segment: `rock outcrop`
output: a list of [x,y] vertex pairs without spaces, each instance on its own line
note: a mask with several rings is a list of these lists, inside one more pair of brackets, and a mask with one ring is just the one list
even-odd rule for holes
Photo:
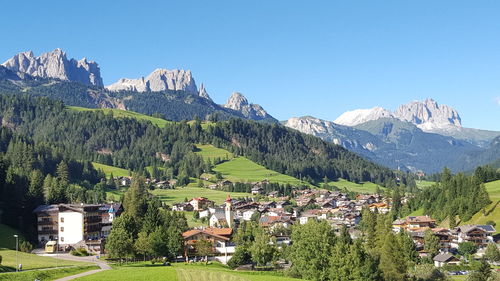
[[19,73],[27,74],[34,77],[49,78],[54,78],[66,81],[78,82],[90,86],[102,87],[103,84],[98,64],[85,58],[78,61],[74,59],[67,60],[66,53],[59,49],[55,49],[54,51],[42,54],[37,57],[31,51],[20,53],[16,55],[2,64],[3,66],[12,71]]
[[[191,93],[198,94],[197,86],[190,70],[178,70],[156,69],[146,77],[142,77],[138,79],[134,79],[122,78],[115,83],[108,86],[106,88],[111,91],[130,91],[145,92],[150,91],[154,92],[158,91],[173,90],[185,91]],[[205,91],[204,93],[208,96]]]
[[456,110],[446,105],[438,105],[437,102],[432,99],[427,99],[424,101],[414,101],[404,105],[401,105],[394,113],[395,117],[401,120],[410,122],[416,125],[425,131],[429,131],[435,129],[440,129],[452,126],[461,127],[461,118]]
[[375,107],[371,109],[360,109],[349,111],[344,113],[335,120],[333,122],[340,125],[351,126],[355,126],[369,121],[376,120],[382,118],[390,118],[394,115],[389,111],[380,107]]
[[243,116],[249,119],[256,120],[260,120],[268,118],[272,118],[260,105],[256,104],[249,103],[245,96],[238,92],[234,92],[223,107],[236,111],[240,112]]

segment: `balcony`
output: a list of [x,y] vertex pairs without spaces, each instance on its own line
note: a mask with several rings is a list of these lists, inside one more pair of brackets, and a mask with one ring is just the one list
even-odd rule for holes
[[44,220],[42,221],[38,221],[37,224],[40,225],[57,225],[57,222],[55,221],[48,220]]
[[53,229],[51,230],[38,230],[38,235],[45,235],[58,234],[58,231]]

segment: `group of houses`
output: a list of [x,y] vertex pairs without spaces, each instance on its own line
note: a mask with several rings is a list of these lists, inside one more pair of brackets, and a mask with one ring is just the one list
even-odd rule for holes
[[37,217],[37,228],[38,242],[42,246],[49,242],[57,244],[59,249],[64,251],[73,248],[84,248],[91,252],[102,253],[104,249],[104,245],[105,239],[110,233],[113,220],[123,212],[123,206],[119,203],[112,203],[108,204],[64,204],[40,205],[33,211]]
[[397,233],[404,231],[408,233],[414,242],[417,250],[422,258],[429,255],[424,249],[425,243],[424,237],[426,231],[430,231],[439,239],[440,253],[433,258],[435,264],[438,268],[444,265],[452,265],[461,263],[459,259],[452,254],[458,249],[460,243],[467,242],[473,242],[478,249],[484,249],[489,243],[494,242],[493,236],[496,232],[495,228],[490,225],[464,225],[458,226],[452,229],[440,227],[437,227],[435,220],[428,216],[408,216],[407,218],[395,220],[392,225],[393,231]]
[[293,224],[306,224],[310,219],[327,221],[333,228],[338,229],[344,225],[354,232],[354,228],[361,221],[361,212],[364,207],[382,213],[390,212],[391,203],[378,195],[358,195],[355,199],[350,199],[347,194],[341,192],[315,189],[305,189],[303,190],[294,190],[294,197],[275,197],[273,201],[256,201],[251,198],[235,200],[228,196],[224,204],[218,205],[214,202],[203,197],[197,197],[182,203],[173,204],[172,210],[179,211],[197,211],[201,219],[205,218],[208,223],[208,227],[200,227],[189,230],[183,234],[185,241],[186,248],[184,252],[186,260],[194,253],[193,246],[197,239],[203,238],[212,242],[216,259],[226,263],[234,252],[234,246],[231,242],[232,230],[237,228],[243,221],[256,221],[261,227],[269,229],[275,237],[278,244],[291,242],[290,231],[276,231],[290,228]]

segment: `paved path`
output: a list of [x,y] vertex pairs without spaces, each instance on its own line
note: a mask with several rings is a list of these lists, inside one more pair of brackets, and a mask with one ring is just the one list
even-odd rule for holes
[[55,280],[56,281],[63,281],[72,280],[81,277],[97,273],[106,270],[110,270],[111,268],[106,262],[99,260],[94,256],[84,257],[79,257],[64,253],[65,254],[54,254],[36,253],[39,255],[48,256],[59,259],[66,260],[84,262],[93,263],[100,267],[100,269],[91,270],[86,272],[81,273],[65,277]]

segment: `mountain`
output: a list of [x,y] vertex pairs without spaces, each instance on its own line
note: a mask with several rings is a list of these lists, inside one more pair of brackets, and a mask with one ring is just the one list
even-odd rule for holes
[[146,77],[142,77],[137,79],[133,79],[123,78],[105,88],[111,91],[125,91],[148,92],[156,92],[168,90],[177,91],[183,91],[198,94],[206,98],[209,98],[206,90],[202,87],[203,91],[198,92],[197,86],[190,70],[180,70],[156,69]]
[[413,171],[423,170],[428,173],[439,172],[445,165],[457,170],[457,167],[452,165],[458,162],[460,156],[476,150],[477,147],[467,142],[437,134],[424,132],[412,123],[393,118],[382,118],[365,122],[353,127],[339,125],[333,122],[308,116],[297,118],[291,118],[283,123],[287,127],[322,138],[322,139],[342,146],[375,162],[392,168]]
[[55,49],[54,51],[42,54],[38,57],[34,56],[33,51],[23,52],[16,55],[2,64],[6,68],[12,71],[19,73],[27,74],[34,77],[49,78],[54,78],[65,81],[78,82],[88,86],[93,86],[102,87],[103,84],[98,64],[92,61],[88,61],[84,58],[80,60],[71,59],[67,60],[66,53],[59,49]]
[[351,111],[346,112],[333,121],[335,123],[340,125],[351,126],[355,126],[372,120],[376,120],[381,118],[385,118],[394,117],[394,115],[389,111],[380,107],[375,107],[371,109],[359,109]]
[[453,137],[459,140],[463,140],[480,147],[487,147],[494,138],[500,135],[500,132],[468,128],[462,127],[461,118],[457,110],[446,105],[440,105],[432,99],[427,99],[423,101],[414,101],[400,106],[393,112],[379,107],[375,107],[371,109],[359,109],[346,112],[339,116],[334,122],[341,125],[350,126],[356,126],[367,122],[384,118],[395,118],[403,121],[410,122],[425,132],[436,133],[441,135]]
[[238,92],[234,92],[229,98],[226,103],[227,104],[221,105],[225,108],[241,113],[245,118],[253,120],[270,120],[268,119],[276,120],[272,116],[267,113],[260,105],[256,104],[249,103],[246,97],[242,94]]

